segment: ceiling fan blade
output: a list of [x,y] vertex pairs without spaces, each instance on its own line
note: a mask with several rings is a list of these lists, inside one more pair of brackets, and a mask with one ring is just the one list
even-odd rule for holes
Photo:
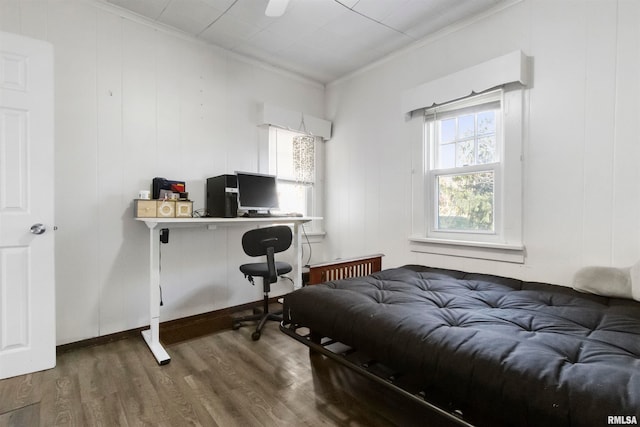
[[288,6],[289,0],[269,0],[265,11],[265,15],[269,17],[278,17],[283,15],[286,10],[287,6]]

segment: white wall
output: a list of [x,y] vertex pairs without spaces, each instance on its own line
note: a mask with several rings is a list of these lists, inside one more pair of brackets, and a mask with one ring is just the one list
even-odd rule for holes
[[[132,220],[132,198],[156,176],[185,180],[197,208],[204,207],[204,180],[209,176],[258,167],[257,103],[266,102],[334,120],[334,137],[326,143],[326,248],[313,251],[323,259],[384,252],[384,267],[415,263],[508,275],[526,279],[567,283],[580,265],[629,265],[640,258],[640,171],[640,105],[640,4],[634,0],[526,0],[498,13],[431,38],[385,62],[330,85],[326,90],[320,85],[261,66],[187,38],[142,23],[131,16],[81,0],[55,1],[0,0],[0,29],[52,42],[55,48],[56,94],[56,210],[57,328],[59,345],[148,324],[147,231],[143,225]],[[517,49],[534,58],[534,86],[529,92],[530,101],[524,165],[524,238],[527,249],[526,263],[521,265],[412,253],[409,248],[410,222],[411,143],[412,133],[400,110],[403,90]],[[213,231],[183,230],[171,233],[171,244],[162,246],[163,321],[260,299],[260,287],[247,285],[236,267],[245,260],[238,243],[243,230],[221,229]]]
[[[1,0],[0,5],[0,29],[52,42],[55,50],[55,137],[56,237],[57,325],[58,345],[133,328],[148,324],[148,231],[144,224],[133,220],[132,202],[139,190],[149,188],[153,176],[185,180],[196,209],[203,208],[205,178],[238,170],[258,170],[257,106],[261,101],[322,117],[324,102],[324,86],[234,56],[173,32],[154,27],[116,9],[81,0],[57,1]],[[164,304],[160,314],[163,321],[262,299],[261,286],[251,287],[238,270],[238,264],[247,260],[240,247],[241,228],[212,230],[172,230],[169,245],[162,245],[162,285]],[[286,291],[291,287],[286,281],[274,293]]]
[[[331,169],[327,176],[326,225],[328,232],[327,251],[338,257],[380,252],[387,254],[383,262],[384,267],[413,263],[506,275],[526,279],[568,284],[575,270],[584,265],[628,266],[640,259],[640,193],[638,189],[640,156],[640,3],[633,0],[601,0],[587,1],[525,0],[504,10],[430,38],[384,62],[328,85],[326,118],[334,122],[334,137],[327,143],[326,160]],[[415,126],[405,121],[401,111],[401,95],[403,90],[518,49],[533,57],[534,86],[528,91],[529,111],[524,150],[524,242],[526,246],[526,260],[523,265],[416,253],[410,251],[408,237],[411,233],[411,145],[415,137]]]

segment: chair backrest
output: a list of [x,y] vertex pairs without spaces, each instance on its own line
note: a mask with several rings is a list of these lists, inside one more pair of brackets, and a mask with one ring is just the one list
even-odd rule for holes
[[242,246],[246,254],[253,257],[267,255],[269,247],[273,247],[273,253],[283,252],[291,246],[292,238],[292,233],[290,227],[286,226],[274,226],[251,230],[245,233],[242,238]]
[[269,272],[269,282],[274,283],[277,279],[277,272],[275,266],[274,254],[280,252],[287,250],[291,245],[292,241],[292,233],[290,227],[286,226],[272,226],[270,227],[260,228],[248,231],[242,236],[242,245],[246,254],[253,257],[262,256],[267,256],[267,261]]

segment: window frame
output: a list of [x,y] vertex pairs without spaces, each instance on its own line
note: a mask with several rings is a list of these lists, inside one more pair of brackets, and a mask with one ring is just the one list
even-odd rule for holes
[[[448,239],[456,239],[463,235],[469,234],[472,239],[482,240],[481,236],[494,236],[500,233],[499,228],[502,224],[501,210],[502,204],[502,187],[501,183],[502,171],[502,163],[493,163],[489,164],[469,166],[462,168],[436,169],[431,169],[426,172],[427,190],[428,195],[426,199],[428,204],[427,208],[430,214],[427,217],[427,233],[429,237]],[[494,177],[493,208],[493,228],[491,231],[477,230],[466,230],[446,229],[438,227],[439,219],[439,205],[437,201],[439,191],[438,184],[438,178],[445,176],[455,176],[478,173],[483,172],[493,172]],[[489,241],[493,238],[489,237]]]
[[[496,235],[501,234],[502,220],[502,188],[501,181],[504,155],[503,150],[504,145],[503,138],[504,132],[502,128],[502,112],[503,94],[501,90],[496,90],[425,110],[424,121],[425,147],[424,151],[427,157],[424,163],[426,167],[425,173],[426,203],[427,237],[440,239],[490,241],[494,240]],[[488,171],[494,172],[493,231],[471,230],[445,230],[438,227],[439,210],[438,195],[438,178],[442,176],[462,175],[472,173]],[[437,125],[440,120],[452,117],[459,117],[466,113],[476,113],[482,111],[486,111],[490,108],[495,109],[497,103],[499,108],[496,120],[496,149],[498,160],[491,163],[462,166],[456,166],[448,168],[439,168],[437,164],[439,160],[437,154],[439,141],[435,135],[437,131]]]
[[480,94],[468,97],[439,107],[441,111],[449,111],[470,107],[472,103],[481,104],[499,92],[502,113],[500,119],[501,141],[499,149],[499,162],[490,167],[485,164],[464,167],[468,172],[494,169],[494,233],[459,230],[437,230],[435,226],[437,219],[437,204],[431,202],[437,193],[437,177],[459,169],[434,169],[435,156],[432,143],[427,132],[426,113],[430,109],[425,109],[421,115],[413,118],[410,132],[420,132],[420,139],[415,137],[412,186],[412,232],[410,239],[412,251],[520,263],[524,263],[524,247],[522,240],[522,150],[525,133],[525,109],[527,93],[520,84],[512,84]]

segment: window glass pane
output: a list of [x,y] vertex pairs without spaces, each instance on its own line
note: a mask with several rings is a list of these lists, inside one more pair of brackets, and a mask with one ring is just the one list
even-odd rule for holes
[[437,177],[438,204],[437,215],[437,226],[438,230],[461,231],[477,231],[494,232],[494,171],[485,171],[476,173],[453,175],[442,175]]
[[473,139],[468,141],[463,141],[456,144],[456,166],[460,167],[465,166],[474,165],[475,163],[474,143]]
[[295,179],[295,172],[293,158],[293,149],[292,136],[282,131],[278,130],[277,132],[276,151],[276,170],[272,172],[280,178]]
[[482,138],[478,141],[478,164],[484,164],[496,162],[498,159],[496,153],[496,147],[495,136],[488,137]]
[[447,168],[472,166],[480,164],[499,162],[498,148],[497,115],[499,110],[495,110],[495,106],[491,106],[491,110],[469,112],[465,111],[455,116],[456,111],[447,113],[455,115],[454,117],[449,116],[442,119],[433,118],[436,127],[435,154],[436,161],[434,167],[441,169]]
[[293,212],[300,213],[304,215],[310,215],[311,185],[307,184],[298,184],[296,183],[279,181],[278,184],[279,210],[283,212]]
[[478,114],[478,134],[481,135],[489,133],[495,133],[496,129],[496,118],[495,111],[486,111]]
[[455,142],[450,144],[442,145],[440,147],[438,162],[438,168],[451,168],[455,167],[455,150],[456,146]]
[[458,123],[458,139],[468,138],[475,135],[475,115],[466,115],[460,117]]
[[444,143],[454,141],[456,136],[456,118],[439,121],[440,127],[439,125],[440,130],[439,139],[440,143]]

